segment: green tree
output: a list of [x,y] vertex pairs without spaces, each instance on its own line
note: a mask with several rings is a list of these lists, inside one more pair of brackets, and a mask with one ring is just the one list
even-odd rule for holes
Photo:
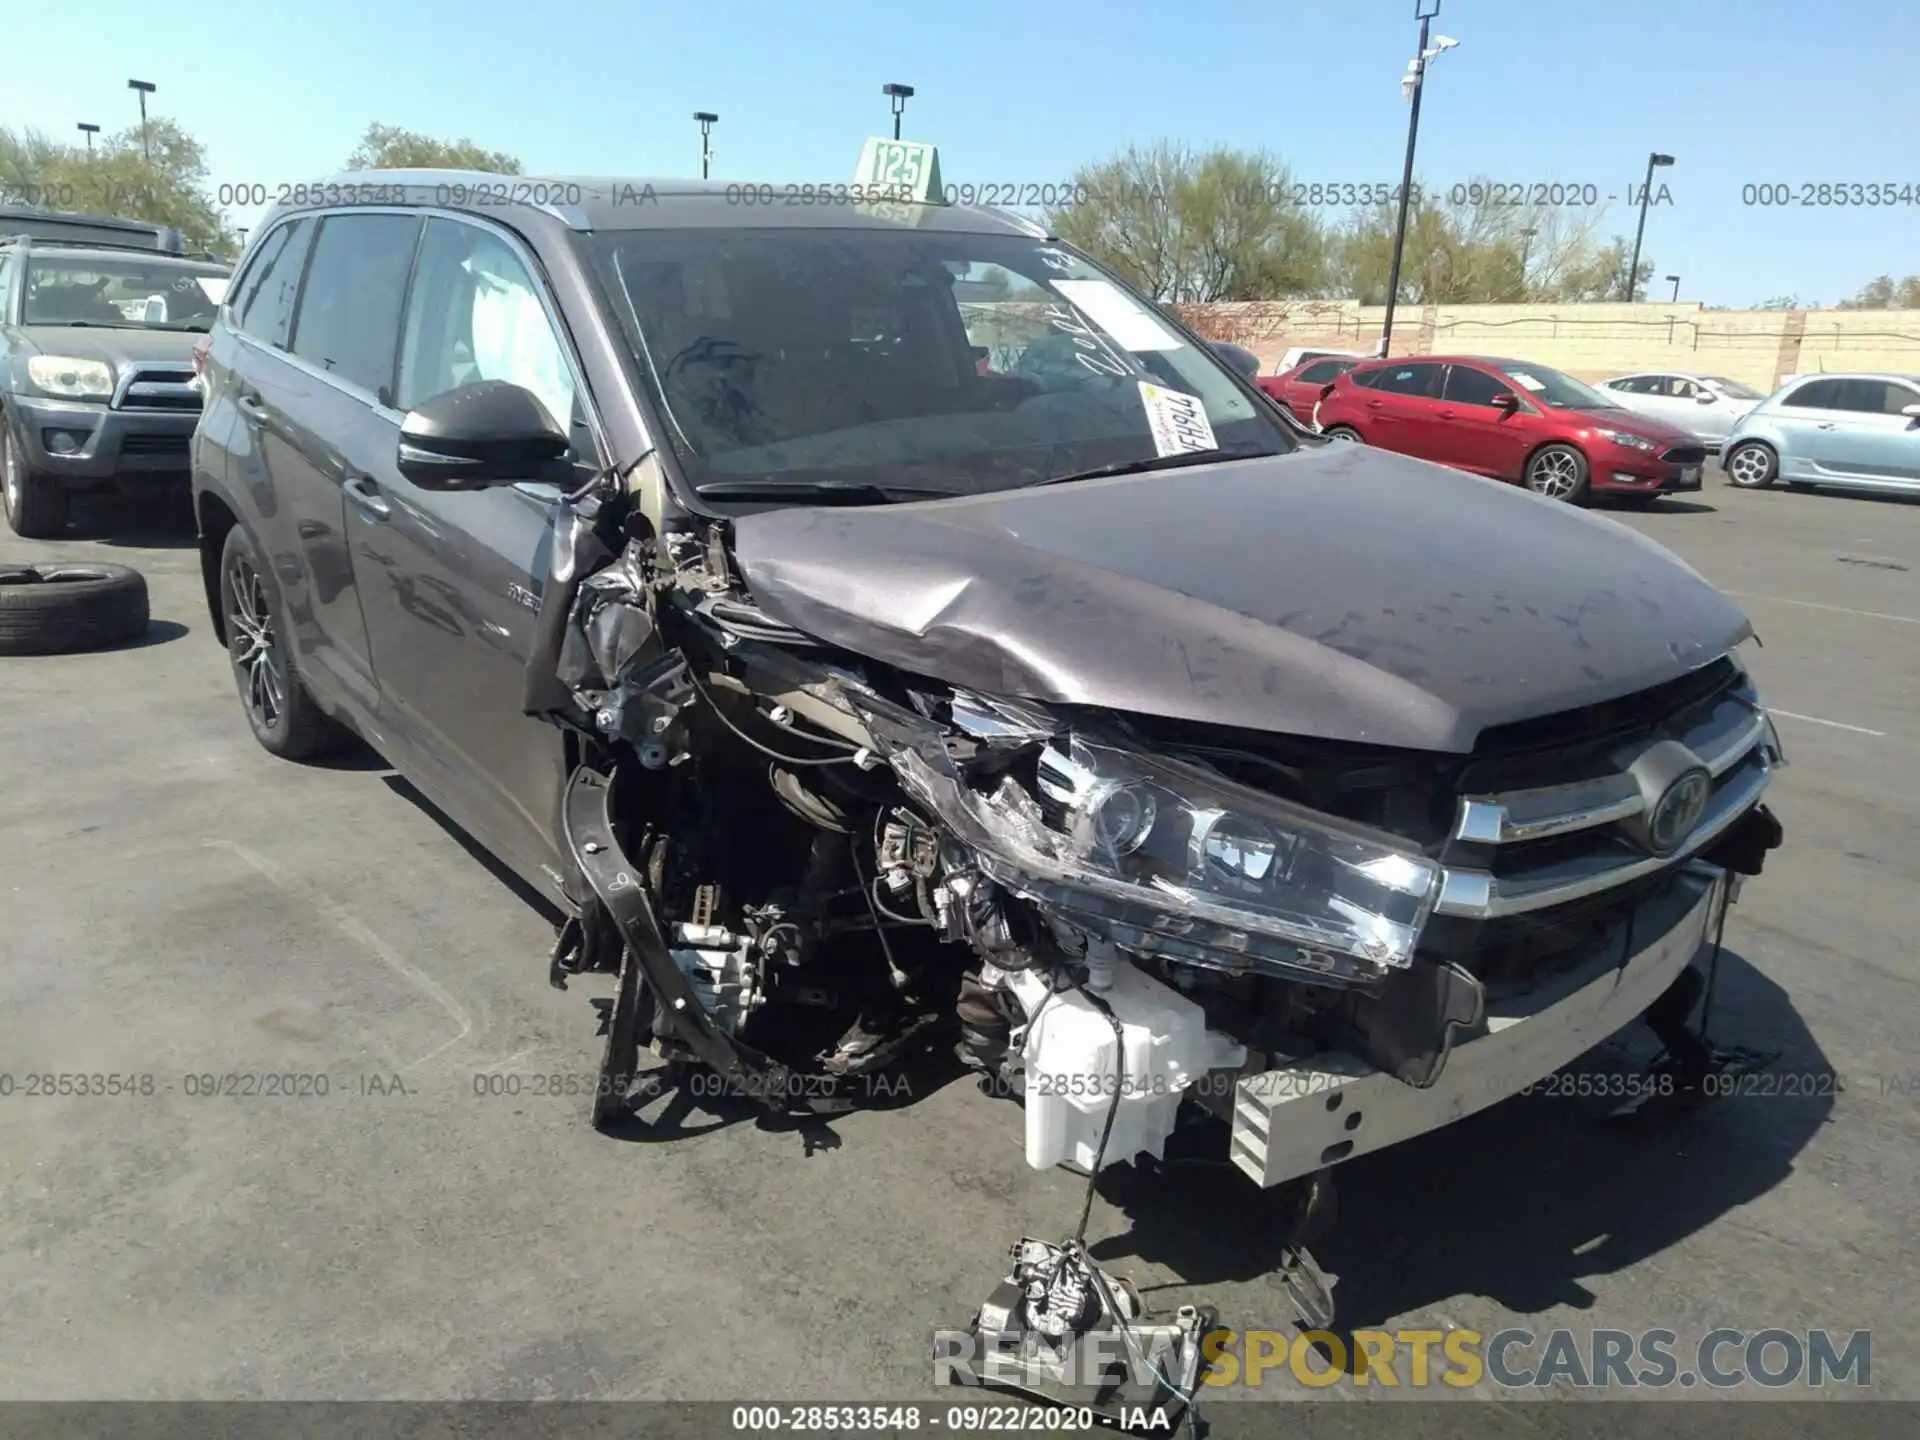
[[237,239],[208,192],[204,146],[175,121],[165,116],[151,116],[144,132],[138,125],[106,136],[90,154],[84,146],[61,144],[31,130],[16,132],[0,127],[0,189],[16,192],[50,208],[108,214],[178,227],[191,247],[230,257],[238,250]]
[[1053,231],[1120,273],[1157,301],[1183,304],[1321,294],[1327,279],[1328,241],[1325,228],[1311,212],[1289,203],[1290,170],[1271,154],[1218,148],[1203,152],[1165,141],[1147,149],[1130,147],[1122,154],[1083,168],[1074,177],[1074,202],[1048,211],[1045,220]]
[[[1419,185],[1409,209],[1399,285],[1399,303],[1497,303],[1598,301],[1623,298],[1630,248],[1624,238],[1599,239],[1602,211],[1578,207],[1518,206],[1494,202],[1502,192],[1489,181],[1475,180],[1441,193]],[[1397,203],[1382,203],[1353,212],[1335,238],[1334,274],[1338,288],[1365,305],[1385,303],[1397,217]],[[1654,261],[1644,258],[1639,271],[1642,285],[1654,272]]]
[[1838,302],[1838,309],[1920,309],[1920,274],[1912,274],[1897,280],[1890,274],[1883,274],[1864,285],[1854,296]]
[[467,136],[448,142],[394,125],[371,123],[344,166],[350,170],[411,169],[449,169],[515,175],[522,173],[521,160],[505,152],[485,149]]

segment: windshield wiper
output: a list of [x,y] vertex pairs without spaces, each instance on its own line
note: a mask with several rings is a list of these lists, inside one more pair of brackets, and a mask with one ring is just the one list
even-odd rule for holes
[[787,481],[743,478],[714,480],[695,486],[696,493],[703,497],[745,500],[799,501],[830,504],[861,505],[883,504],[906,498],[945,498],[969,492],[944,488],[842,481]]
[[1251,458],[1260,458],[1282,453],[1264,450],[1229,451],[1228,450],[1191,451],[1130,461],[1117,462],[1056,476],[1050,476],[1035,483],[1036,487],[1124,475]]

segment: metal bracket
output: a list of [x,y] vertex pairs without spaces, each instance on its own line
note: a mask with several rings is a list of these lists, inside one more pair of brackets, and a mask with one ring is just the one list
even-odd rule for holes
[[566,834],[576,862],[618,929],[625,949],[609,1032],[609,1042],[601,1088],[612,1093],[596,1097],[595,1124],[617,1117],[632,1081],[637,1055],[638,1010],[643,988],[656,999],[657,1021],[732,1087],[777,1114],[798,1108],[818,1113],[837,1113],[854,1108],[851,1100],[811,1093],[790,1068],[735,1040],[717,1028],[680,968],[673,961],[639,870],[622,851],[614,835],[611,818],[612,777],[583,764],[570,778],[563,806]]

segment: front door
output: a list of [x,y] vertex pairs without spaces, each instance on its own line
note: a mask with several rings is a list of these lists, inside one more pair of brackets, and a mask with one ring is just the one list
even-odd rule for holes
[[[580,411],[576,373],[533,268],[515,240],[478,222],[431,216],[426,222],[402,330],[390,438],[365,484],[367,499],[350,519],[354,565],[385,702],[403,718],[426,786],[521,873],[561,887],[555,852],[555,810],[566,774],[563,732],[522,712],[523,687],[539,597],[548,569],[558,490],[536,483],[468,491],[428,491],[407,480],[397,469],[398,426],[404,412],[435,396],[480,380],[497,379],[525,386],[541,399],[560,427],[574,423]],[[575,451],[583,466],[594,466],[591,436],[575,423]]]
[[[1515,390],[1490,373],[1464,364],[1449,365],[1439,414],[1445,426],[1442,442],[1447,453],[1433,457],[1480,475],[1516,482],[1520,481],[1528,446],[1527,423]],[[1500,408],[1493,403],[1501,395],[1514,397],[1516,408]]]
[[1920,391],[1893,380],[1854,378],[1841,381],[1832,431],[1821,431],[1820,467],[1823,471],[1859,483],[1905,487],[1920,484],[1920,421],[1903,413],[1906,408],[1920,404]]

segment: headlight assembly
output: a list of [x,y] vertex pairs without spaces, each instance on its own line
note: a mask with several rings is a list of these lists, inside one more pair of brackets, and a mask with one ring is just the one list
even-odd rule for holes
[[1650,453],[1660,448],[1657,443],[1644,437],[1623,431],[1601,428],[1596,428],[1595,433],[1611,442],[1629,449]]
[[1366,985],[1410,964],[1438,889],[1441,869],[1408,843],[1239,785],[1200,765],[1153,757],[1078,734],[1054,738],[1040,753],[1032,790],[1005,773],[984,793],[909,751],[893,757],[904,784],[978,851],[982,869],[1001,883],[1124,945],[1225,968],[1277,971],[1324,983]]
[[45,395],[76,400],[105,401],[111,399],[115,382],[113,369],[103,361],[48,355],[34,355],[27,359],[27,377],[32,386]]

